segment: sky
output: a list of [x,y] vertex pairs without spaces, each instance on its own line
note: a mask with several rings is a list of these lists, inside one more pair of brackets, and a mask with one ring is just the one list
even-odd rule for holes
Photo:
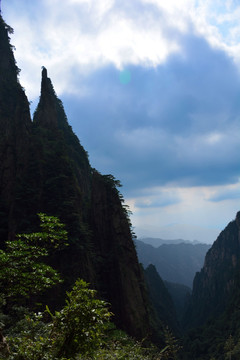
[[240,6],[238,1],[231,0],[58,0],[2,0],[2,16],[15,31],[10,42],[16,47],[15,56],[21,71],[19,80],[25,89],[33,112],[39,100],[41,67],[46,67],[58,96],[63,102],[69,122],[88,154],[91,165],[103,174],[111,174],[122,183],[121,191],[132,212],[131,219],[137,237],[157,237],[165,239],[176,239],[195,240],[212,243],[240,209]]

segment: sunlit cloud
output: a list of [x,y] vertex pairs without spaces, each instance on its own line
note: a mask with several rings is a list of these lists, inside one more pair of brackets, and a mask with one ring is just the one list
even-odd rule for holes
[[155,67],[166,62],[169,56],[176,53],[184,57],[184,53],[179,36],[186,34],[198,34],[206,39],[213,46],[220,48],[234,58],[238,63],[240,50],[239,39],[239,27],[238,23],[240,7],[229,1],[201,1],[183,0],[179,1],[145,0],[121,1],[121,3],[111,0],[67,0],[63,2],[59,0],[45,0],[34,5],[27,2],[28,12],[24,11],[23,3],[13,0],[4,4],[3,12],[8,16],[9,22],[13,24],[16,31],[12,41],[17,47],[16,53],[19,65],[23,69],[21,79],[30,97],[37,97],[37,90],[38,72],[42,65],[47,67],[55,80],[55,85],[59,95],[67,90],[71,81],[71,73],[73,68],[84,74],[99,67],[111,64],[121,69],[128,64]]
[[[146,189],[141,191],[139,197],[135,198],[135,200],[132,200],[131,205],[135,209],[133,210],[137,211],[144,208],[154,210],[152,209],[171,206],[179,203],[181,200],[177,190],[172,188],[149,188],[151,189]],[[141,196],[141,192],[144,192],[144,196]]]
[[[137,8],[141,5],[140,11],[136,13],[134,6],[128,6],[129,2],[122,1],[121,7],[112,1],[70,1],[61,2],[57,0],[52,1],[44,0],[35,13],[21,11],[21,7],[15,1],[17,12],[5,5],[16,30],[14,41],[19,52],[18,60],[20,64],[29,63],[36,68],[43,64],[48,68],[56,79],[60,77],[56,69],[61,69],[64,78],[68,79],[72,66],[78,66],[80,71],[86,71],[91,67],[101,66],[111,63],[120,68],[128,63],[155,66],[165,61],[170,54],[180,50],[177,35],[172,29],[182,30],[178,25],[178,19],[181,19],[181,14],[170,10],[179,10],[182,6],[175,6],[174,3],[160,7],[159,10],[147,6],[149,2],[133,1]],[[29,82],[23,75],[22,81],[26,83],[26,88],[32,92]],[[57,80],[60,93],[64,90]],[[170,11],[172,16],[163,16]],[[64,87],[68,86],[67,79]],[[40,25],[41,31],[37,30]],[[20,36],[24,32],[24,37]],[[47,12],[47,16],[43,15]]]
[[[36,76],[33,72],[43,65],[47,67],[56,81],[56,88],[60,94],[69,86],[73,65],[81,73],[109,64],[113,64],[118,68],[122,68],[126,64],[141,64],[145,66],[155,66],[165,61],[170,54],[180,50],[176,36],[171,38],[165,34],[169,26],[166,22],[162,23],[152,9],[142,6],[139,13],[135,13],[135,9],[123,1],[121,6],[116,6],[114,1],[67,1],[63,2],[45,0],[34,15],[30,13],[21,12],[21,7],[16,3],[15,12],[6,5],[6,12],[9,12],[9,20],[14,23],[15,35],[13,41],[16,46],[18,62],[22,68],[29,68],[28,75],[22,74],[21,80],[29,93],[35,97],[36,80],[33,87],[31,83]],[[65,83],[59,80],[60,78],[65,79]],[[48,16],[43,16],[46,11]]]
[[208,200],[214,202],[225,202],[231,200],[239,201],[240,197],[240,182],[236,183],[238,184],[227,185],[222,188],[218,188],[209,196]]
[[26,0],[10,0],[3,2],[3,17],[15,30],[11,43],[16,46],[15,54],[18,66],[22,69],[20,80],[26,91],[28,98],[36,103],[39,95],[41,67],[45,66],[59,96],[63,101],[69,121],[81,142],[89,153],[91,164],[103,173],[112,173],[122,181],[124,194],[133,211],[133,225],[157,233],[161,228],[162,234],[180,231],[184,234],[191,228],[191,238],[196,238],[193,231],[200,231],[197,225],[200,220],[205,231],[212,223],[216,234],[237,211],[239,198],[240,126],[240,78],[238,69],[240,62],[240,7],[235,1],[213,0],[118,0],[44,0],[35,2]]
[[221,48],[227,53],[232,56],[239,67],[240,56],[239,58],[239,42],[240,38],[239,31],[239,24],[240,6],[236,1],[222,0],[199,0],[195,2],[195,8],[192,14],[192,19],[195,25],[196,31],[207,39],[212,46]]
[[[157,212],[154,201],[151,208],[151,197],[147,193],[151,193],[151,189],[146,190],[145,196],[140,195],[139,199],[126,199],[133,213],[132,220],[136,233],[138,237],[153,236],[157,233],[159,238],[168,239],[175,239],[180,237],[190,240],[196,240],[204,242],[213,242],[228,223],[234,219],[236,213],[239,209],[239,183],[238,186],[233,186],[226,190],[225,186],[211,187],[198,187],[186,188],[172,187],[156,188],[152,189],[157,199],[168,195],[171,200],[171,195],[179,201],[159,206]],[[140,199],[140,205],[145,203],[146,206],[139,206]]]

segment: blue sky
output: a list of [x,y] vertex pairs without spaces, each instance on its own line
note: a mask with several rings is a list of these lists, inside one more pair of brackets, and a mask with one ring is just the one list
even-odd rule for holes
[[239,210],[240,187],[240,7],[236,1],[208,0],[164,0],[56,0],[32,1],[28,0],[2,0],[2,12],[4,19],[16,30],[10,42],[16,46],[15,57],[21,70],[20,80],[34,109],[39,97],[41,66],[45,66],[53,82],[56,92],[63,102],[70,125],[89,154],[91,165],[104,174],[113,174],[123,185],[121,190],[133,213],[132,222],[137,235],[169,239],[180,238],[212,242]]

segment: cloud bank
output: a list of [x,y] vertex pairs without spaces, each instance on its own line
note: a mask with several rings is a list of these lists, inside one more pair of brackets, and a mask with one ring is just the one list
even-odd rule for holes
[[222,49],[239,64],[239,27],[238,23],[240,8],[234,1],[212,0],[172,0],[168,1],[156,0],[124,0],[120,1],[108,0],[64,0],[44,0],[37,2],[10,0],[3,4],[3,13],[6,17],[8,22],[14,25],[16,32],[14,39],[17,48],[19,65],[24,69],[23,63],[28,65],[28,70],[23,70],[22,81],[31,96],[36,97],[37,93],[36,72],[42,65],[46,66],[52,75],[57,79],[56,83],[59,95],[68,89],[72,79],[72,69],[77,68],[83,74],[89,73],[95,68],[110,65],[121,68],[127,65],[138,65],[148,67],[155,67],[166,62],[172,54],[184,55],[180,37],[186,35],[200,36],[215,48]]
[[240,80],[239,70],[240,60],[240,39],[239,24],[240,6],[233,0],[211,0],[121,0],[43,0],[39,2],[24,0],[9,0],[3,3],[3,14],[6,21],[16,29],[11,41],[16,47],[17,62],[22,71],[20,80],[35,107],[39,94],[40,72],[43,65],[47,68],[57,93],[63,101],[69,121],[83,145],[89,153],[92,165],[102,172],[114,174],[123,184],[123,192],[134,213],[133,217],[134,225],[149,228],[168,229],[169,218],[175,218],[180,224],[197,226],[199,222],[208,229],[212,223],[220,230],[239,208],[237,201],[239,197],[240,129]]
[[[108,169],[122,179],[133,192],[144,187],[171,184],[186,186],[215,185],[238,182],[240,154],[239,149],[240,138],[239,123],[240,105],[239,101],[240,89],[239,75],[233,62],[224,52],[213,49],[201,38],[184,37],[184,44],[185,59],[172,57],[166,64],[153,69],[133,66],[127,68],[132,77],[128,84],[122,84],[119,78],[122,72],[113,67],[106,67],[92,73],[85,82],[85,87],[90,91],[83,97],[65,97],[65,103],[69,106],[67,110],[74,121],[73,126],[91,154],[92,160],[105,173]],[[76,82],[81,82],[81,77],[75,76]],[[89,132],[94,127],[96,135]]]

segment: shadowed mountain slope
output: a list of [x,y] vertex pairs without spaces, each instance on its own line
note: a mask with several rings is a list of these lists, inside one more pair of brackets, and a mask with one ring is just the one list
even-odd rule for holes
[[229,303],[235,296],[236,291],[239,291],[240,279],[239,275],[240,265],[240,212],[238,212],[234,221],[230,222],[224,230],[220,234],[206,255],[204,265],[201,271],[197,273],[194,279],[194,282],[192,294],[192,304],[187,317],[187,321],[193,326],[202,325],[208,318],[217,316],[223,313]]
[[215,358],[220,360],[228,358],[235,359],[239,359],[240,339],[240,244],[240,212],[238,212],[235,219],[229,223],[226,227],[220,234],[207,254],[205,258],[205,262],[201,271],[196,274],[193,287],[192,296],[184,320],[183,324],[188,332],[184,341],[184,349],[183,359],[207,360],[211,358]]
[[[29,232],[38,230],[37,213],[42,212],[59,217],[66,225],[69,235],[69,246],[53,255],[49,260],[61,273],[66,283],[63,287],[48,295],[47,301],[52,302],[57,306],[62,302],[65,290],[71,286],[78,277],[82,277],[93,285],[106,300],[110,301],[116,324],[134,336],[143,337],[149,333],[149,325],[147,303],[143,275],[137,259],[135,248],[132,240],[131,225],[124,207],[122,197],[117,189],[119,182],[110,175],[102,175],[90,167],[87,154],[69,125],[62,103],[57,97],[46,69],[42,69],[41,97],[32,122],[30,116],[28,100],[18,80],[18,71],[9,40],[10,29],[0,16],[0,176],[0,241],[2,247],[7,238],[13,238],[17,232]],[[85,121],[79,116],[79,121]]]
[[200,270],[203,265],[205,255],[210,246],[206,244],[192,244],[188,243],[168,244],[164,244],[156,248],[151,245],[141,242],[143,241],[135,240],[139,260],[145,268],[150,264],[154,264],[162,279],[174,283],[183,284],[191,288],[195,273]]

